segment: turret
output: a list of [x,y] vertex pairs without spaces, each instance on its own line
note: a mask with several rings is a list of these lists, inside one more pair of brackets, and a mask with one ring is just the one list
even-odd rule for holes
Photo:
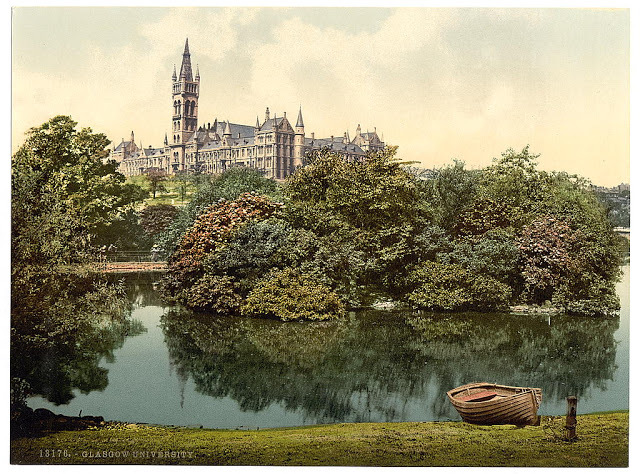
[[301,108],[300,106],[299,112],[295,128],[293,162],[293,169],[303,166],[305,136],[304,125]]

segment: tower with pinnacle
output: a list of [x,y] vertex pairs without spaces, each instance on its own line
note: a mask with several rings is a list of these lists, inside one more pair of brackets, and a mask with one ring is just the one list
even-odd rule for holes
[[279,114],[266,108],[263,122],[257,115],[255,125],[251,125],[216,119],[212,122],[198,126],[198,108],[200,79],[199,68],[192,69],[188,37],[185,41],[179,74],[174,64],[172,79],[172,114],[170,131],[166,133],[161,148],[136,146],[133,131],[129,141],[122,140],[112,151],[111,158],[119,163],[119,169],[127,176],[140,175],[155,169],[171,174],[180,172],[219,173],[234,167],[249,167],[257,170],[267,178],[278,180],[284,179],[305,164],[305,156],[314,151],[326,150],[339,155],[349,161],[361,161],[366,159],[366,153],[383,149],[385,145],[378,137],[376,131],[363,133],[359,124],[354,138],[350,139],[348,131],[328,138],[317,138],[313,131],[306,137],[301,105],[295,124],[288,121],[286,112]]
[[172,118],[172,140],[170,140],[171,156],[170,163],[173,171],[183,170],[185,166],[185,145],[197,130],[197,124],[199,89],[200,77],[198,69],[194,79],[193,75],[188,42],[188,37],[185,42],[185,46],[179,75],[176,74],[176,70],[174,65],[172,92],[173,111]]

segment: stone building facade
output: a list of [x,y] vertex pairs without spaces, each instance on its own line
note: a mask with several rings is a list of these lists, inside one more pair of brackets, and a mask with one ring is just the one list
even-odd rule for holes
[[197,67],[194,77],[187,38],[179,74],[173,71],[171,135],[165,134],[163,146],[142,148],[136,144],[133,130],[128,141],[123,140],[112,149],[111,158],[119,162],[119,171],[128,176],[143,174],[150,169],[163,170],[170,174],[182,171],[198,171],[208,173],[219,173],[231,167],[240,166],[252,167],[262,172],[266,178],[282,179],[304,164],[304,157],[309,151],[327,148],[342,155],[346,160],[361,160],[367,152],[381,150],[385,145],[376,132],[362,132],[359,124],[354,138],[350,139],[348,132],[338,136],[316,139],[313,133],[306,135],[301,107],[294,126],[285,113],[281,116],[272,115],[267,106],[263,122],[257,116],[255,125],[245,125],[216,120],[198,125],[198,101],[200,93],[200,73]]

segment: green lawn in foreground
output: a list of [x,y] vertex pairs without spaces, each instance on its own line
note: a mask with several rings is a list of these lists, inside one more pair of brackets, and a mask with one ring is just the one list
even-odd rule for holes
[[312,465],[355,466],[530,466],[627,467],[629,412],[578,416],[578,439],[574,443],[561,440],[564,417],[543,417],[542,426],[519,428],[512,426],[476,426],[460,422],[396,423],[372,423],[328,425],[248,431],[160,427],[132,424],[111,424],[103,428],[74,432],[49,433],[37,438],[12,440],[11,445],[11,462],[15,464],[164,464],[221,465]]

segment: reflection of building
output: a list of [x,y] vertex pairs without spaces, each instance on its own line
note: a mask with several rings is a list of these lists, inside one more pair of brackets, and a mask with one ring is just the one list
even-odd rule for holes
[[270,114],[268,106],[262,123],[257,117],[255,125],[242,125],[218,120],[198,126],[198,102],[200,90],[200,75],[197,67],[194,79],[187,39],[185,47],[179,76],[174,67],[172,96],[173,106],[171,135],[165,134],[164,146],[159,148],[149,147],[144,149],[136,145],[133,131],[129,141],[122,140],[112,151],[111,158],[120,163],[120,171],[126,175],[135,175],[143,173],[150,168],[156,168],[171,173],[184,170],[214,173],[236,166],[248,166],[260,170],[266,177],[279,179],[287,176],[303,163],[303,158],[308,151],[321,149],[326,147],[350,160],[359,160],[369,151],[381,150],[385,146],[375,131],[362,133],[359,124],[354,138],[350,139],[347,131],[341,136],[317,139],[312,132],[310,137],[306,137],[301,107],[295,125],[289,122],[285,113],[280,117]]

